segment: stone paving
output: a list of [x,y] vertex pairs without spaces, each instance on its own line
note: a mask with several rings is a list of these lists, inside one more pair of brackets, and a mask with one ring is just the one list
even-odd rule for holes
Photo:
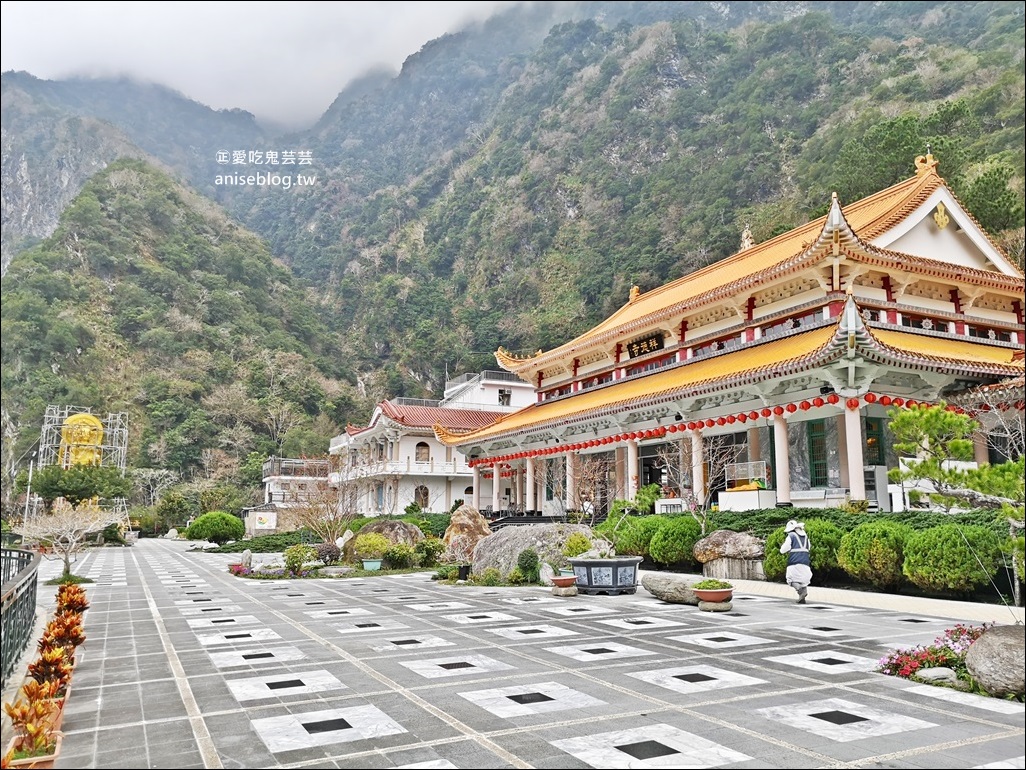
[[[1024,704],[920,685],[872,671],[889,650],[930,642],[961,619],[944,606],[893,598],[891,608],[842,604],[844,592],[812,588],[808,605],[797,606],[790,588],[777,584],[738,584],[732,612],[716,613],[660,602],[641,587],[635,595],[557,597],[544,587],[496,588],[439,585],[427,573],[333,580],[257,581],[233,577],[225,569],[236,556],[195,552],[183,541],[143,540],[131,548],[90,550],[74,569],[97,582],[86,585],[91,606],[64,722],[65,741],[56,768],[508,768],[898,768],[1024,768]],[[1021,622],[1022,611],[988,606],[998,623]],[[978,621],[981,605],[965,605],[964,623]],[[41,586],[41,602],[56,589]]]

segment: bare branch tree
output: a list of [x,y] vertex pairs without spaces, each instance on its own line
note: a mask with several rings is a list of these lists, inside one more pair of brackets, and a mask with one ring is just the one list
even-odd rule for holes
[[143,504],[152,507],[158,504],[161,495],[164,491],[178,483],[181,475],[172,470],[156,468],[137,468],[132,471],[132,481],[137,493],[142,499]]
[[288,502],[279,509],[280,526],[290,529],[306,528],[318,535],[325,542],[334,543],[344,534],[358,514],[358,505],[364,482],[354,473],[351,467],[340,462],[338,457],[331,455],[328,459],[329,474],[327,478],[308,482],[304,491],[290,486]]
[[85,500],[74,506],[62,497],[53,502],[49,512],[42,512],[15,523],[13,529],[22,535],[26,541],[34,541],[43,544],[49,543],[64,560],[63,578],[71,576],[71,558],[84,547],[87,537],[123,520],[123,512],[115,509],[102,507],[93,500]]
[[696,494],[694,480],[693,444],[691,440],[683,440],[662,445],[656,454],[664,472],[664,493],[674,494],[681,499],[684,507],[701,526],[704,536],[713,498],[717,491],[715,480],[723,479],[728,466],[738,462],[747,455],[747,445],[735,443],[730,436],[703,437],[703,463],[705,477],[700,485],[702,495]]
[[276,444],[280,453],[287,433],[301,423],[301,417],[289,403],[279,399],[274,399],[267,405],[265,415],[265,423],[270,437]]

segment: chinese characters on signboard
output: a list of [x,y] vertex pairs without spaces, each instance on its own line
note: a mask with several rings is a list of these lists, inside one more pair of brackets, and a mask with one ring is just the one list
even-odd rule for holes
[[657,334],[649,337],[631,342],[627,344],[627,348],[630,359],[663,349],[663,338],[661,334]]

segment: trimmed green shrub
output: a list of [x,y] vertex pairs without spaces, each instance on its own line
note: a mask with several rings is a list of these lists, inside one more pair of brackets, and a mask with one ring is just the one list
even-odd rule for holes
[[456,580],[458,576],[458,566],[456,565],[443,564],[438,566],[434,579],[439,580]]
[[905,543],[914,532],[908,525],[887,521],[877,521],[858,525],[842,537],[837,562],[856,581],[867,583],[878,588],[890,589],[898,586],[904,580],[903,569]]
[[470,577],[470,582],[477,585],[488,586],[497,586],[502,585],[503,579],[499,570],[495,567],[489,567],[480,573],[472,573]]
[[220,545],[230,540],[241,540],[245,534],[245,525],[239,517],[223,511],[213,511],[197,518],[186,530],[186,538],[190,540],[205,540]]
[[572,532],[567,538],[561,549],[562,554],[568,558],[573,558],[592,549],[592,542],[583,532]]
[[948,524],[927,529],[913,534],[906,542],[903,572],[915,585],[925,590],[967,592],[991,580],[1003,562],[1001,550],[1001,539],[991,530],[984,527]]
[[357,535],[354,541],[354,552],[358,559],[383,559],[386,551],[392,544],[385,535],[377,532],[369,532],[363,534]]
[[784,581],[786,573],[787,556],[778,552],[784,540],[785,534],[783,525],[766,536],[763,570],[767,580],[774,581]]
[[306,563],[314,561],[317,557],[317,551],[311,546],[302,544],[298,544],[289,547],[283,553],[283,557],[286,570],[290,575],[297,576],[301,575],[303,571],[303,567]]
[[660,526],[652,537],[650,543],[650,552],[652,560],[663,565],[680,564],[691,566],[697,563],[694,556],[694,545],[702,537],[701,524],[690,516],[679,516],[666,521]]
[[529,582],[524,574],[519,567],[514,567],[507,576],[507,582],[512,585],[522,585]]
[[540,563],[539,556],[536,550],[532,548],[528,548],[521,551],[518,556],[517,566],[522,574],[525,582],[536,583],[540,580]]
[[415,557],[415,552],[414,547],[404,543],[398,543],[389,546],[383,553],[383,561],[388,568],[395,569],[403,569],[408,568],[414,565]]
[[416,544],[414,548],[415,553],[420,565],[426,567],[432,567],[438,564],[438,560],[440,556],[445,549],[445,544],[440,538],[433,536],[428,536]]
[[617,554],[649,557],[651,539],[668,518],[662,515],[648,515],[646,516],[633,516],[626,518],[617,530],[612,535],[614,547]]

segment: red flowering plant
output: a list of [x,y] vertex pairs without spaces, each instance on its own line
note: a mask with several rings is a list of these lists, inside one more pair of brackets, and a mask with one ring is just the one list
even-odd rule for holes
[[959,679],[971,682],[972,679],[965,666],[965,657],[970,645],[994,624],[985,623],[981,626],[970,626],[959,624],[937,637],[931,645],[921,645],[913,648],[894,651],[880,660],[877,669],[881,673],[904,678],[914,678],[919,671],[929,668],[946,667],[955,671]]

